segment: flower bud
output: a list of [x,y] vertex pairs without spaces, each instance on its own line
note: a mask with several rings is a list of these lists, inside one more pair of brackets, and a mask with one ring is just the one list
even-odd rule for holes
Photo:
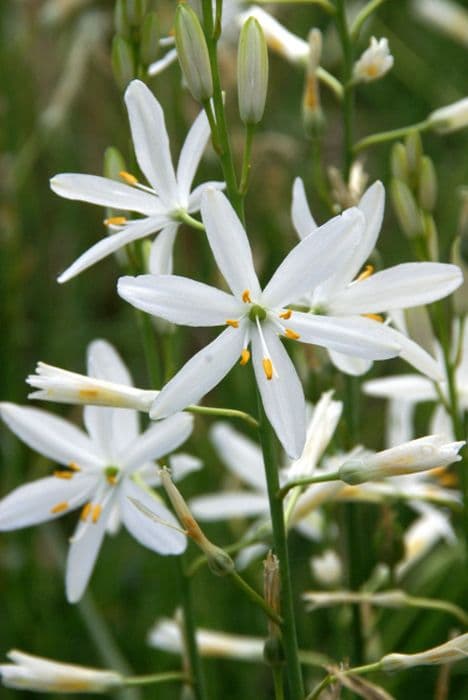
[[[280,590],[281,586],[280,579],[280,573],[279,569],[280,565],[278,557],[269,551],[266,558],[263,563],[264,565],[264,597],[265,601],[272,611],[279,615],[280,613]],[[269,633],[270,637],[279,637],[280,631],[278,625],[269,618],[268,623]]]
[[393,146],[391,153],[391,170],[393,177],[408,184],[409,180],[409,169],[406,148],[400,141]]
[[447,133],[461,129],[468,126],[468,98],[464,98],[452,104],[436,110],[429,115],[427,120],[432,128],[439,133]]
[[410,238],[423,235],[424,233],[424,224],[423,219],[412,193],[408,186],[402,181],[394,178],[391,184],[391,195],[394,208],[401,227],[405,234]]
[[317,76],[317,70],[320,65],[322,46],[322,35],[319,29],[312,29],[309,34],[309,58],[306,75],[306,82],[303,99],[303,117],[305,129],[311,137],[320,135],[324,125],[324,119],[321,107],[320,100],[319,82]]
[[150,12],[145,18],[141,28],[140,49],[140,58],[143,65],[147,66],[156,61],[159,51],[159,22],[157,14],[154,12]]
[[112,671],[106,671],[53,661],[16,650],[12,650],[6,655],[14,663],[0,665],[0,672],[2,683],[7,687],[18,689],[42,692],[71,693],[102,693],[107,692],[114,688],[122,686],[124,679],[119,673]]
[[263,31],[258,21],[251,16],[244,24],[241,30],[238,47],[237,68],[238,96],[240,117],[245,124],[253,125],[259,123],[263,116],[265,106],[268,84],[268,51]]
[[115,36],[112,45],[112,55],[111,57],[114,76],[118,84],[122,89],[126,88],[128,84],[136,76],[135,67],[135,63],[132,46],[128,41],[121,36]]
[[126,0],[127,10],[127,15],[130,25],[134,27],[139,27],[142,22],[146,12],[147,0]]
[[373,36],[370,41],[370,45],[355,64],[353,70],[354,79],[358,82],[371,82],[384,76],[393,67],[394,59],[390,52],[387,39],[385,38],[378,40]]
[[115,5],[114,14],[114,24],[116,33],[122,37],[129,37],[131,33],[131,27],[128,19],[127,8],[127,4],[126,0],[117,0]]
[[391,672],[403,670],[417,666],[430,665],[439,665],[453,663],[460,660],[466,660],[468,653],[468,633],[458,636],[443,644],[423,652],[412,654],[401,654],[395,653],[384,656],[380,662],[380,668],[387,672]]
[[118,149],[114,147],[108,147],[105,151],[104,156],[103,171],[103,175],[108,178],[113,179],[120,180],[119,173],[127,170],[125,161],[122,155]]
[[213,93],[213,85],[208,50],[202,27],[196,14],[191,7],[185,4],[179,4],[176,11],[175,28],[175,36],[178,58],[187,86],[195,99],[202,103],[211,98]]
[[383,478],[410,474],[448,465],[461,460],[458,452],[466,442],[462,441],[447,443],[444,437],[439,435],[432,435],[408,442],[373,455],[352,459],[344,463],[339,470],[339,476],[341,480],[348,484],[354,485],[373,480],[378,480]]
[[437,197],[437,176],[433,162],[428,156],[423,156],[420,162],[418,196],[419,203],[422,209],[431,212],[435,208]]
[[421,137],[417,130],[412,130],[406,137],[405,142],[405,146],[409,171],[411,176],[416,180],[419,176],[420,167],[421,163],[421,159],[423,155],[423,147]]
[[[457,237],[453,244],[451,254],[451,262],[457,265],[462,269],[464,281],[462,285],[454,292],[452,297],[455,311],[457,315],[462,316],[468,313],[468,236],[463,237]],[[466,255],[462,255],[464,251]]]

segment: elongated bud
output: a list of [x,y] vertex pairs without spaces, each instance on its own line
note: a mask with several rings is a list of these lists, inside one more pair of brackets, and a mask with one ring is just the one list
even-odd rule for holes
[[317,70],[320,64],[322,49],[322,35],[319,29],[312,29],[309,34],[309,58],[306,75],[306,81],[303,99],[303,117],[305,129],[310,136],[319,136],[323,129],[324,125],[324,119],[320,101],[320,97],[319,82],[317,76]]
[[400,180],[394,179],[391,184],[391,193],[393,205],[401,227],[404,233],[410,238],[423,235],[424,231],[424,225],[421,213],[417,205],[414,197],[408,186]]
[[116,33],[123,37],[129,38],[131,32],[131,28],[127,12],[127,0],[117,0],[115,5],[114,14],[114,24]]
[[145,18],[141,28],[140,51],[140,58],[143,65],[148,66],[156,60],[159,52],[159,22],[157,14],[154,12],[150,12]]
[[406,148],[400,141],[393,146],[391,154],[391,169],[393,177],[406,183],[409,184],[409,169]]
[[422,156],[420,163],[418,197],[421,208],[431,213],[435,207],[437,198],[437,176],[433,162],[428,156]]
[[[275,613],[280,614],[280,574],[279,570],[280,564],[278,558],[270,550],[264,562],[264,597],[267,604]],[[264,660],[271,666],[281,666],[284,662],[284,652],[281,637],[281,630],[279,626],[269,618],[268,623],[268,638],[265,643],[263,652]]]
[[133,51],[131,44],[121,36],[115,36],[112,45],[112,55],[111,57],[114,76],[118,84],[122,89],[126,88],[128,84],[135,76],[135,63]]
[[268,51],[263,31],[258,21],[251,16],[243,25],[241,30],[238,47],[237,68],[238,96],[240,117],[245,124],[251,125],[258,124],[262,119],[265,106],[268,84]]
[[440,133],[447,133],[461,129],[468,126],[468,97],[463,99],[445,107],[436,110],[428,116],[428,121],[433,129]]
[[423,155],[423,149],[421,137],[418,131],[412,131],[407,136],[405,140],[405,144],[408,166],[410,173],[413,177],[418,177],[421,164],[421,159]]
[[[453,302],[456,315],[463,316],[468,313],[468,236],[463,237],[458,237],[453,244],[451,254],[451,262],[457,265],[462,269],[464,280],[463,284],[453,293]],[[463,245],[464,247],[464,251],[465,255],[463,255]]]
[[119,180],[119,173],[127,170],[125,161],[122,155],[118,149],[114,147],[108,147],[105,151],[104,155],[103,172],[104,176],[111,179]]
[[175,38],[179,62],[187,85],[194,98],[202,103],[211,98],[213,93],[213,85],[208,50],[202,27],[196,14],[191,7],[185,4],[179,4],[176,11],[175,28]]
[[414,654],[401,654],[395,653],[384,656],[380,662],[380,668],[387,672],[394,672],[418,666],[447,664],[466,659],[468,655],[468,633],[455,637],[446,643],[430,649],[426,651]]
[[147,0],[126,0],[128,21],[134,27],[139,27],[141,24],[146,13],[147,5]]
[[465,443],[464,441],[447,443],[444,437],[439,435],[430,435],[377,453],[368,457],[358,458],[347,461],[340,467],[339,472],[340,479],[346,483],[353,485],[394,476],[406,475],[447,465],[462,460],[458,453]]

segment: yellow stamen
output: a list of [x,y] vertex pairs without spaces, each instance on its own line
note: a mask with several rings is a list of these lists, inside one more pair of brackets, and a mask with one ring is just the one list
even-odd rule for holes
[[241,353],[240,365],[244,366],[249,362],[250,358],[250,351],[246,348],[244,348]]
[[245,303],[252,303],[250,295],[250,291],[247,289],[243,291],[242,296],[242,301]]
[[138,181],[136,177],[130,173],[129,173],[125,171],[120,171],[119,174],[120,178],[125,182],[130,185],[134,185],[138,184]]
[[94,524],[97,523],[100,517],[102,510],[102,506],[99,504],[97,504],[92,507],[92,521]]
[[68,465],[69,469],[70,469],[77,472],[81,471],[81,469],[78,465],[78,464],[74,462],[70,462]]
[[288,320],[291,318],[292,314],[292,310],[288,309],[280,314],[279,317],[283,319]]
[[267,380],[271,380],[273,377],[273,367],[272,362],[270,358],[263,358],[262,363],[265,375],[267,379]]
[[437,467],[430,471],[431,476],[435,476],[440,485],[449,488],[458,486],[458,477],[456,473],[449,470],[445,467]]
[[79,393],[79,397],[83,399],[94,399],[98,397],[99,395],[99,390],[95,389],[83,389],[78,392]]
[[284,332],[286,337],[293,340],[298,340],[300,337],[300,335],[296,332],[291,329],[287,328],[286,328]]
[[106,218],[103,223],[107,226],[121,226],[126,224],[127,222],[127,218],[122,216],[116,216],[114,217]]
[[368,314],[361,314],[366,318],[368,318],[383,324],[384,320],[383,316],[379,314],[370,313]]
[[56,470],[55,472],[54,470],[53,476],[58,478],[65,479],[71,479],[74,475],[73,471],[60,470]]
[[81,512],[81,513],[80,517],[82,521],[86,521],[91,513],[92,506],[93,505],[89,502],[84,505],[84,506]]
[[238,328],[239,326],[239,322],[236,320],[231,319],[227,319],[225,324],[234,328]]
[[106,479],[109,484],[114,486],[117,482],[117,479],[115,475],[108,475],[106,478]]
[[50,511],[53,514],[55,514],[63,512],[67,510],[69,506],[68,502],[64,501],[65,502],[60,502],[51,508]]
[[371,276],[374,272],[374,266],[369,264],[364,269],[356,279],[355,281],[362,281],[366,279]]

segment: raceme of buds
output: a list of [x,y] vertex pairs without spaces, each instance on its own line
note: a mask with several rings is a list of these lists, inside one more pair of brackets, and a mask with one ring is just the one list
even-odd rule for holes
[[423,235],[424,233],[424,222],[420,211],[413,195],[407,184],[402,181],[397,179],[393,179],[391,185],[391,194],[393,205],[403,232],[410,238]]
[[312,29],[309,34],[309,57],[306,74],[306,81],[303,99],[303,117],[306,130],[310,136],[319,135],[324,125],[324,120],[320,102],[319,82],[317,76],[317,70],[320,64],[322,49],[322,35],[319,29]]
[[439,133],[447,133],[461,129],[468,126],[468,96],[452,104],[442,108],[437,109],[428,116],[427,120],[432,128]]
[[242,27],[239,40],[237,62],[237,76],[239,109],[241,120],[246,124],[253,125],[259,123],[263,116],[265,106],[268,84],[268,51],[263,31],[258,21],[251,16]]
[[424,211],[431,212],[435,208],[437,197],[437,175],[432,160],[427,156],[422,156],[420,163],[419,179],[418,188],[418,196],[419,204]]
[[194,99],[202,103],[211,98],[213,93],[213,85],[208,50],[202,27],[196,14],[190,6],[181,3],[177,8],[175,22],[175,36],[178,58],[186,83]]
[[9,651],[7,656],[13,663],[0,665],[1,682],[7,687],[41,692],[74,693],[103,693],[122,685],[124,679],[119,673],[111,671],[105,671],[69,664],[62,663],[35,656],[16,650]]
[[445,437],[438,435],[431,435],[396,446],[373,455],[352,459],[344,463],[339,470],[339,478],[346,483],[353,485],[383,478],[410,474],[448,465],[461,460],[458,452],[465,443],[464,441],[447,443]]
[[136,76],[135,61],[132,47],[129,41],[118,35],[114,37],[112,45],[112,66],[115,78],[118,84],[123,89],[127,88],[128,83]]
[[384,76],[392,67],[394,62],[394,58],[390,52],[387,39],[385,38],[378,40],[373,36],[370,41],[370,45],[355,64],[353,71],[354,79],[358,82],[371,82]]
[[402,654],[394,653],[384,656],[381,660],[379,665],[382,670],[389,672],[400,671],[417,666],[450,664],[467,658],[468,654],[468,633],[458,636],[443,644],[423,652],[412,654]]

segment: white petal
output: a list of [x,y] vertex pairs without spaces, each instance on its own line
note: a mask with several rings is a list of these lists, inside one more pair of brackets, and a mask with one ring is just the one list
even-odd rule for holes
[[298,243],[287,256],[274,274],[263,293],[262,298],[271,307],[286,305],[300,298],[332,274],[344,256],[349,256],[359,242],[365,223],[364,217],[357,208],[348,210],[324,224]]
[[430,427],[430,433],[446,436],[449,440],[455,440],[453,433],[453,423],[448,413],[442,405],[438,405],[435,410],[431,418]]
[[54,513],[50,511],[57,505],[63,503],[70,503],[70,508],[66,512],[83,504],[92,490],[96,481],[95,477],[80,476],[74,476],[71,480],[54,477],[43,478],[17,488],[0,501],[0,531],[9,531],[49,521],[64,515],[65,511]]
[[405,308],[427,304],[451,294],[462,282],[462,277],[460,269],[454,265],[439,263],[404,263],[377,273],[364,280],[356,282],[334,298],[328,308],[329,312],[333,314],[345,314],[376,313],[393,309]]
[[205,112],[201,111],[191,127],[187,135],[183,146],[180,155],[177,168],[177,180],[180,196],[188,201],[189,196],[193,180],[204,150],[206,146],[211,133],[209,123]]
[[170,152],[168,136],[165,123],[163,110],[154,95],[144,83],[138,80],[132,80],[125,93],[125,100],[127,107],[135,152],[140,168],[157,193],[167,204],[171,203],[175,204],[178,199],[178,189]]
[[394,399],[404,399],[416,403],[422,401],[435,401],[438,397],[431,381],[426,378],[416,374],[406,374],[367,381],[363,385],[363,390],[365,394],[376,397]]
[[87,372],[89,376],[115,383],[133,386],[133,381],[129,371],[114,347],[109,342],[99,339],[90,343],[87,349]]
[[246,491],[240,491],[238,492],[225,492],[216,494],[197,497],[191,500],[189,504],[191,510],[195,517],[205,521],[212,521],[227,520],[233,518],[245,518],[260,515],[267,513],[269,508],[268,499],[266,494],[260,494],[250,493]]
[[173,223],[166,226],[158,235],[154,240],[152,244],[149,258],[148,267],[150,273],[156,275],[170,275],[173,270],[173,249],[175,240],[179,227],[179,223]]
[[118,292],[120,296],[137,308],[153,315],[177,324],[193,326],[213,326],[224,325],[228,319],[237,320],[245,311],[245,306],[233,296],[208,285],[187,278],[174,275],[140,275],[136,277],[121,277],[118,282]]
[[[144,546],[162,555],[179,554],[185,550],[187,542],[185,535],[180,530],[180,526],[173,515],[159,498],[153,497],[129,479],[127,479],[122,490],[121,501],[122,518],[126,527],[133,537]],[[172,526],[157,523],[149,519],[129,498],[137,500],[158,517]]]
[[300,341],[320,345],[332,350],[355,356],[373,360],[378,359],[387,359],[399,354],[400,347],[389,335],[385,333],[383,325],[371,320],[357,316],[344,318],[317,315],[298,312],[293,312],[292,317],[287,321],[288,327],[300,335]]
[[387,408],[386,431],[386,447],[389,448],[408,442],[414,438],[413,418],[414,414],[414,402],[402,400],[390,400]]
[[262,323],[262,329],[275,372],[271,380],[267,380],[262,364],[264,353],[257,329],[253,329],[252,336],[252,359],[256,378],[266,415],[289,457],[296,459],[301,455],[304,447],[306,434],[305,419],[305,401],[301,384],[293,364],[274,331]]
[[422,373],[434,380],[439,382],[444,380],[444,373],[439,362],[418,344],[402,333],[389,327],[384,327],[383,329],[390,339],[399,345],[401,350],[399,357],[410,364]]
[[237,329],[229,327],[220,334],[217,338],[191,358],[160,392],[150,411],[150,417],[154,419],[162,418],[177,412],[197,402],[215,386],[219,383],[238,360],[242,351],[244,339],[244,330],[242,325]]
[[197,186],[192,192],[189,197],[188,210],[189,213],[193,213],[199,211],[201,207],[201,203],[203,195],[206,189],[211,189],[224,190],[226,185],[224,181],[207,181]]
[[50,181],[51,189],[60,196],[73,200],[83,201],[119,210],[136,212],[149,216],[162,213],[161,203],[156,196],[115,180],[108,178],[83,174],[64,173],[54,176]]
[[317,228],[317,225],[311,213],[307,200],[303,180],[298,177],[294,180],[292,196],[292,204],[291,213],[293,224],[300,238],[303,239]]
[[331,350],[329,350],[329,355],[332,362],[340,371],[353,376],[361,376],[367,372],[372,367],[372,361],[350,355],[345,354]]
[[257,560],[264,557],[268,550],[268,546],[262,543],[258,543],[246,547],[240,551],[235,560],[236,568],[239,571],[246,569],[250,564]]
[[234,294],[240,298],[244,290],[249,290],[253,299],[259,296],[260,288],[254,267],[251,249],[245,230],[230,203],[222,193],[214,189],[207,189],[203,195],[201,208],[202,218],[205,225],[207,237],[218,266],[227,283]]
[[266,483],[262,451],[258,444],[248,438],[225,422],[217,422],[210,431],[211,439],[223,461],[231,471],[245,483],[260,491],[266,491]]
[[148,73],[151,77],[160,73],[177,60],[177,51],[175,48],[168,51],[162,58],[151,64],[148,68]]
[[14,433],[30,447],[46,457],[65,466],[75,461],[80,467],[101,467],[101,461],[95,453],[95,449],[91,441],[85,433],[70,423],[59,417],[39,409],[19,406],[9,403],[1,403],[0,408],[0,414],[3,420]]
[[120,455],[126,470],[131,471],[143,466],[146,462],[155,460],[172,452],[188,439],[193,429],[193,417],[185,413],[179,413],[150,426],[145,432],[136,439],[127,453]]
[[171,473],[171,477],[174,482],[177,482],[183,479],[188,475],[195,471],[199,471],[203,465],[202,461],[198,457],[185,453],[175,453],[168,458]]
[[116,233],[111,234],[100,240],[85,252],[70,266],[58,277],[58,283],[64,283],[91,266],[130,243],[157,232],[167,224],[168,220],[166,216],[154,216],[147,218],[131,222],[122,230]]

